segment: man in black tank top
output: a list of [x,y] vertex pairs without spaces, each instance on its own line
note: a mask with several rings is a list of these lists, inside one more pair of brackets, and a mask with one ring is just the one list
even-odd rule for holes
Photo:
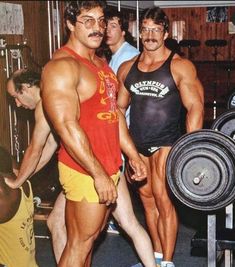
[[130,133],[141,156],[148,168],[148,176],[145,184],[139,188],[140,195],[145,211],[147,223],[157,257],[162,259],[157,261],[157,266],[164,267],[175,267],[172,261],[178,228],[177,214],[168,194],[166,184],[165,167],[166,159],[172,145],[181,136],[180,125],[180,113],[183,106],[186,110],[186,130],[189,132],[202,128],[203,123],[204,103],[202,85],[198,79],[195,67],[189,60],[181,58],[179,55],[172,52],[165,46],[164,41],[168,36],[169,20],[163,11],[159,7],[154,7],[144,11],[140,23],[141,28],[140,35],[143,46],[143,52],[138,56],[122,65],[118,73],[120,84],[118,99],[118,104],[124,113],[130,104]]

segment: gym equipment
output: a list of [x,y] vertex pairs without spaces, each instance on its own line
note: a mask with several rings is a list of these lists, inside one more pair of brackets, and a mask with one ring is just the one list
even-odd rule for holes
[[227,45],[227,41],[222,39],[209,39],[211,40],[206,40],[205,43],[206,46],[210,47],[214,47],[214,48],[218,47],[222,47]]
[[228,99],[227,105],[227,109],[234,109],[235,107],[235,89],[230,95]]
[[182,202],[186,205],[192,208],[203,211],[208,211],[221,209],[231,203],[235,197],[235,144],[229,137],[222,133],[211,130],[200,130],[183,136],[174,144],[169,154],[167,161],[166,170],[168,183],[174,195]]
[[211,129],[221,132],[230,137],[235,141],[235,110],[230,110],[221,114],[213,123],[211,127]]
[[[173,146],[167,158],[166,171],[168,184],[174,195],[184,204],[194,209],[207,212],[207,239],[193,237],[192,242],[200,247],[207,243],[207,257],[208,267],[216,267],[217,250],[225,250],[225,267],[231,267],[233,258],[232,255],[232,250],[235,249],[235,240],[232,239],[234,235],[231,235],[233,226],[233,215],[232,211],[233,207],[232,203],[235,198],[234,182],[235,180],[235,143],[232,138],[217,130],[200,130],[182,136]],[[216,234],[216,211],[226,207],[226,226],[225,233],[222,237]],[[226,123],[222,121],[219,125],[219,129],[222,129]]]
[[214,50],[212,54],[214,57],[214,63],[215,61],[214,70],[214,82],[213,86],[214,88],[213,105],[213,119],[216,119],[217,115],[217,90],[218,66],[218,62],[217,58],[219,53],[218,50],[218,48],[223,47],[227,45],[227,41],[222,39],[211,39],[205,41],[205,45],[209,47],[212,47]]
[[179,43],[180,48],[181,47],[185,47],[188,48],[188,58],[191,58],[192,57],[191,48],[200,46],[201,42],[198,40],[188,39],[184,39],[185,40],[181,40]]

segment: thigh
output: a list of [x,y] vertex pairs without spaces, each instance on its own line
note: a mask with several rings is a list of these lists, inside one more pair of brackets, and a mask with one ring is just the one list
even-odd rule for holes
[[152,185],[151,179],[152,181],[151,172],[151,164],[150,157],[142,156],[144,155],[140,154],[141,159],[143,160],[147,168],[147,177],[144,181],[140,183],[140,185],[138,189],[140,193],[141,196],[148,197],[152,197],[153,194],[152,189]]
[[77,239],[84,240],[88,240],[90,237],[95,239],[101,230],[105,222],[106,222],[109,211],[109,208],[106,207],[106,205],[97,203],[90,203],[85,200],[80,202],[68,200],[66,200],[66,205],[65,214],[67,231],[68,235],[68,239],[72,240]]
[[[79,202],[85,200],[90,203],[98,203],[99,199],[98,195],[94,186],[94,179],[90,176],[86,174],[77,171],[71,168],[60,162],[59,161],[59,165],[60,181],[62,185],[65,192],[66,198],[72,201]],[[118,170],[117,174],[112,175],[111,177],[116,185],[117,185],[119,178],[119,172]]]
[[116,206],[112,213],[114,217],[118,222],[119,223],[121,223],[122,220],[127,220],[130,215],[134,215],[133,210],[133,208],[131,200],[129,191],[127,185],[126,180],[124,174],[121,174],[120,179],[118,185],[117,192],[118,190],[118,196]]
[[56,222],[62,222],[60,223],[64,225],[65,211],[65,197],[62,191],[57,198],[54,205],[53,209],[50,214],[48,218],[49,220],[53,217]]
[[172,147],[162,147],[159,151],[155,152],[150,158],[151,186],[154,194],[162,194],[163,190],[165,191],[167,183],[166,182],[166,171],[165,173],[166,163],[167,157],[171,148]]
[[150,161],[150,171],[152,176],[158,176],[155,178],[160,179],[165,176],[165,169],[167,157],[171,148],[172,147],[161,147],[158,151],[153,154],[149,159]]

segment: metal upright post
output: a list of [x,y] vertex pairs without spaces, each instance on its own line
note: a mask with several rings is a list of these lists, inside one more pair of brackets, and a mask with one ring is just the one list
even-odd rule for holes
[[[231,205],[228,205],[225,209],[226,216],[225,223],[225,227],[229,229],[233,229],[233,204],[229,204]],[[233,265],[233,251],[231,250],[225,250],[225,267],[232,267]]]
[[137,48],[139,51],[139,1],[136,1],[136,34]]
[[207,218],[207,255],[208,267],[216,267],[216,216],[215,214],[209,215],[208,213]]
[[48,31],[49,37],[48,35],[49,39],[49,53],[51,59],[52,57],[52,38],[51,34],[52,30],[51,23],[51,15],[50,2],[52,1],[47,1],[47,5],[48,17]]

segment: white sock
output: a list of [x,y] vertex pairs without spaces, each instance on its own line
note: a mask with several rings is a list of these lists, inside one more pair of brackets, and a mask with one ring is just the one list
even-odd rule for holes
[[163,258],[163,254],[160,252],[154,252],[154,257],[160,259],[162,259]]
[[175,267],[176,266],[172,263],[174,262],[168,261],[162,261],[161,263],[161,267],[169,267],[167,266],[171,267]]

